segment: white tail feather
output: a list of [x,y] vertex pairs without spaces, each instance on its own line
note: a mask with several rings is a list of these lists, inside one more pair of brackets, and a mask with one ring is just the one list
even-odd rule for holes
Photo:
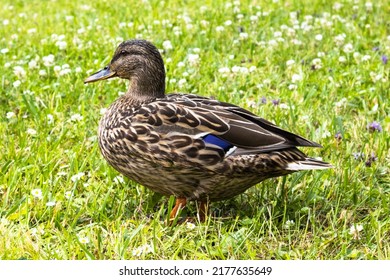
[[313,160],[306,160],[308,161],[295,162],[289,163],[286,168],[288,170],[294,171],[307,170],[318,170],[332,168],[334,167],[330,164],[324,162]]

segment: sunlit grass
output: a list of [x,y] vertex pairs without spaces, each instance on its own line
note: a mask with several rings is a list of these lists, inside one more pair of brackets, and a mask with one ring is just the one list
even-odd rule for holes
[[[0,259],[390,259],[390,186],[389,169],[390,155],[389,76],[390,36],[388,29],[389,8],[386,1],[309,1],[240,1],[186,1],[185,5],[172,1],[40,1],[4,1],[0,14],[0,64],[2,68],[0,103]],[[310,156],[322,158],[336,166],[333,170],[297,173],[283,178],[269,180],[231,200],[212,204],[210,216],[204,224],[184,224],[172,227],[166,225],[168,207],[173,198],[160,198],[145,188],[124,178],[108,166],[100,154],[97,143],[97,124],[103,110],[127,88],[124,81],[114,80],[85,86],[82,79],[108,63],[118,42],[132,38],[149,39],[162,51],[167,70],[167,92],[189,92],[213,97],[242,106],[288,130],[322,144],[324,149],[304,149]],[[185,210],[189,216],[196,214],[196,205],[191,205]]]

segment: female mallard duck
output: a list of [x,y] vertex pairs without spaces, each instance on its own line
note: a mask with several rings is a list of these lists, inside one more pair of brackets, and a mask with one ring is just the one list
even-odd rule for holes
[[185,206],[187,200],[195,200],[200,203],[199,218],[204,221],[208,202],[228,199],[242,193],[250,187],[268,178],[289,174],[301,170],[320,169],[331,168],[330,164],[310,158],[296,148],[297,146],[322,147],[318,144],[286,131],[238,106],[201,96],[176,93],[165,95],[165,71],[162,57],[156,47],[146,40],[130,40],[120,43],[109,65],[87,78],[86,83],[117,77],[130,80],[130,84],[127,93],[115,101],[108,109],[99,124],[99,146],[104,157],[118,172],[160,194],[176,196],[176,204],[171,212],[170,219],[174,218],[179,210]]

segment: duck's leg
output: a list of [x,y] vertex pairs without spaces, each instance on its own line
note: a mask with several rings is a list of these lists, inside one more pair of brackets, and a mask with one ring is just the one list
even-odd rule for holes
[[208,212],[208,208],[209,204],[208,201],[198,201],[198,210],[199,220],[200,222],[204,222],[206,219],[207,214]]
[[175,219],[179,210],[184,208],[186,205],[186,198],[176,198],[176,200],[175,205],[170,214],[170,219],[171,221]]

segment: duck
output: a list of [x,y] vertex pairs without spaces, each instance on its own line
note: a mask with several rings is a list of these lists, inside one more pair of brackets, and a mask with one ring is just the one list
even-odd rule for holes
[[331,164],[308,156],[296,147],[322,147],[319,144],[287,131],[239,106],[209,97],[187,93],[174,93],[166,94],[165,82],[166,76],[164,62],[159,50],[149,41],[138,39],[131,39],[119,44],[107,66],[86,78],[84,84],[118,77],[129,81],[127,92],[114,101],[108,108],[98,124],[98,141],[101,153],[107,162],[116,170],[133,181],[161,195],[175,197],[175,204],[168,215],[170,220],[174,220],[189,201],[197,201],[197,219],[202,222],[206,219],[210,202],[230,199],[245,192],[249,188],[267,179],[305,170],[316,170],[332,168]]

